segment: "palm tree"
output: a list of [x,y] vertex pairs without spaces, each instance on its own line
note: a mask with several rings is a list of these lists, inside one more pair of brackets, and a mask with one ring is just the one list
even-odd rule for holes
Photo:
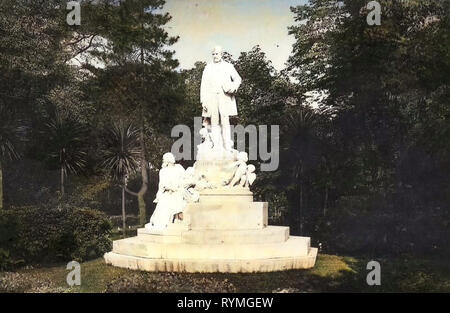
[[5,108],[4,106],[0,106],[0,116],[3,118],[0,122],[0,210],[3,209],[3,163],[7,160],[11,160],[19,158],[19,153],[17,148],[17,144],[22,136],[24,128],[23,126],[18,126],[17,122],[14,118],[12,113]]
[[111,178],[118,183],[122,190],[122,203],[123,235],[125,238],[126,223],[125,196],[127,180],[130,175],[138,170],[140,166],[139,162],[141,157],[141,150],[139,130],[130,123],[122,121],[117,123],[113,123],[111,128],[108,130],[104,140],[104,146],[102,150],[103,158],[102,166],[108,173]]
[[307,107],[294,107],[288,109],[283,122],[285,137],[282,143],[282,151],[284,152],[282,168],[289,174],[290,189],[293,195],[296,195],[297,201],[297,210],[290,211],[293,213],[291,222],[298,223],[300,234],[303,232],[303,228],[305,201],[305,186],[307,173],[317,166],[321,159],[321,147],[320,135],[323,117],[318,113]]
[[63,197],[65,193],[65,179],[69,173],[76,174],[80,172],[85,167],[87,154],[83,150],[86,140],[86,132],[84,126],[75,119],[60,112],[56,111],[53,119],[46,123],[46,127],[45,134],[49,143],[49,151],[48,158],[58,164],[60,172],[60,185],[61,197]]

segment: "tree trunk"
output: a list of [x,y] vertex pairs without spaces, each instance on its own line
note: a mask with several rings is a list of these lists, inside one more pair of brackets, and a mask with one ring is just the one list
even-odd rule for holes
[[302,217],[303,209],[303,164],[301,161],[300,167],[300,171],[299,192],[299,217],[300,235],[303,235],[303,221]]
[[0,210],[4,209],[3,208],[3,179],[2,164],[0,160]]
[[124,184],[122,188],[122,221],[123,235],[124,239],[126,236],[126,219],[125,202],[125,195],[126,197],[125,190],[125,178],[124,176],[123,182]]
[[145,157],[141,157],[141,168],[142,184],[140,189],[139,192],[134,192],[130,190],[125,186],[124,185],[124,190],[130,194],[131,195],[136,196],[138,200],[139,214],[139,223],[142,227],[147,221],[146,214],[146,208],[145,195],[148,189],[148,179],[149,177],[148,172],[147,161]]
[[61,167],[60,179],[60,183],[61,197],[63,197],[65,193],[64,182],[64,169],[65,168]]
[[[144,125],[144,115],[142,103],[140,105],[140,135],[141,157],[141,170],[142,184],[137,196],[138,200],[139,212],[139,222],[142,227],[147,221],[146,214],[146,210],[145,195],[148,189],[148,177],[149,179],[147,162],[145,150]],[[141,63],[144,68],[144,74],[145,72],[145,67],[144,50],[141,45]],[[142,83],[142,87],[145,89],[144,78],[143,76]],[[144,25],[142,23],[142,29],[144,29]]]
[[299,192],[299,217],[300,235],[304,234],[303,233],[303,222],[302,218],[303,204],[303,186],[302,182],[300,182],[299,187],[300,191]]
[[138,194],[138,198],[139,214],[139,222],[142,227],[147,221],[146,218],[146,205],[145,201],[144,196],[143,194]]
[[141,156],[141,168],[142,184],[137,196],[138,197],[139,215],[139,221],[141,226],[146,223],[146,205],[144,197],[148,189],[148,172],[147,161],[145,156],[145,152],[144,133],[143,126],[141,126],[140,133]]
[[[139,213],[139,223],[142,227],[147,221],[146,214],[146,208],[145,195],[148,189],[148,182],[149,178],[148,171],[148,164],[145,151],[144,125],[144,112],[143,108],[142,103],[140,103],[138,113],[138,117],[140,125],[140,136],[139,138],[141,150],[140,154],[141,172],[142,182],[140,190],[138,192],[134,192],[130,190],[124,185],[124,190],[130,194],[137,197],[138,201]],[[142,65],[145,65],[144,55],[144,51],[141,46],[140,56]],[[142,79],[142,91],[145,87],[144,82],[144,76]]]

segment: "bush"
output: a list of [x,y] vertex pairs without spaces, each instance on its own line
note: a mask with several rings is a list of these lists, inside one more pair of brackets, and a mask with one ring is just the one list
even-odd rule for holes
[[14,207],[8,210],[0,211],[0,245],[3,250],[0,256],[0,267],[6,268],[12,264],[36,262],[49,262],[74,260],[81,261],[99,256],[111,249],[110,235],[112,226],[105,214],[96,210],[85,208],[74,208],[22,207]]
[[0,211],[0,270],[4,270],[12,266],[13,266],[14,262],[11,255],[10,249],[14,246],[14,240],[17,236],[16,232],[17,226],[16,216],[9,211],[1,210]]
[[2,248],[0,248],[0,271],[1,271],[10,267],[11,263],[10,255],[9,251],[5,250]]
[[81,209],[76,209],[70,212],[70,223],[68,226],[71,230],[74,236],[75,248],[70,254],[71,259],[83,261],[82,260],[94,258],[102,255],[106,252],[110,251],[112,247],[110,238],[112,226],[107,216],[102,212],[86,208]]

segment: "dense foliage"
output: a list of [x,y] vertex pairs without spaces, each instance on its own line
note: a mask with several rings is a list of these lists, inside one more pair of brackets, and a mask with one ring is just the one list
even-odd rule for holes
[[[450,233],[449,192],[450,100],[450,3],[446,1],[422,0],[396,1],[381,0],[382,22],[380,26],[367,25],[366,0],[311,0],[309,4],[292,8],[294,21],[288,32],[296,40],[285,70],[277,71],[259,46],[235,56],[226,53],[226,59],[233,63],[244,80],[237,95],[239,116],[231,122],[247,125],[280,125],[280,168],[273,172],[260,172],[254,186],[255,198],[269,202],[271,223],[290,225],[292,234],[309,236],[325,251],[369,254],[382,253],[448,253]],[[180,70],[169,47],[178,40],[163,30],[171,15],[161,13],[164,1],[82,1],[83,22],[81,26],[68,26],[65,22],[65,10],[54,1],[3,0],[0,6],[0,203],[3,225],[14,234],[25,227],[35,227],[19,207],[28,206],[30,216],[43,221],[45,216],[55,223],[38,229],[50,237],[35,244],[19,239],[24,249],[22,258],[33,258],[42,252],[52,256],[85,258],[93,248],[79,245],[70,223],[93,214],[100,223],[86,228],[98,229],[104,218],[93,213],[65,210],[41,209],[44,202],[47,207],[90,207],[115,215],[127,213],[139,216],[139,224],[143,224],[152,212],[162,154],[171,150],[170,129],[177,124],[193,125],[193,116],[200,116],[199,92],[203,63],[198,61],[192,69]],[[131,166],[110,163],[105,167],[105,154],[115,161],[121,150],[120,132],[114,139],[114,126],[125,123],[133,130],[132,158],[127,159]],[[104,250],[107,245],[102,238],[94,236],[98,248],[94,254]],[[0,258],[17,253],[1,246]],[[120,176],[113,170],[121,166]],[[83,233],[89,238],[90,230]]]
[[102,212],[92,209],[71,207],[53,208],[43,207],[17,207],[0,211],[0,241],[1,245],[0,260],[0,266],[4,267],[37,262],[69,261],[74,260],[81,261],[101,256],[106,252],[110,251],[111,247],[110,235],[112,226],[107,216]]
[[[293,9],[297,21],[308,21],[289,28],[297,40],[289,64],[289,69],[298,80],[301,91],[325,91],[329,95],[320,101],[321,112],[332,121],[309,127],[313,131],[309,137],[303,129],[296,145],[307,144],[300,152],[307,159],[300,166],[304,173],[299,184],[304,184],[303,199],[293,196],[307,212],[303,213],[307,221],[309,232],[317,228],[319,238],[326,240],[327,247],[338,251],[379,252],[431,252],[448,248],[449,210],[448,174],[449,170],[449,108],[448,104],[450,71],[449,3],[444,1],[380,1],[383,12],[381,26],[368,26],[367,19],[366,1],[317,1]],[[317,215],[323,207],[323,218]],[[286,173],[291,172],[288,165]]]

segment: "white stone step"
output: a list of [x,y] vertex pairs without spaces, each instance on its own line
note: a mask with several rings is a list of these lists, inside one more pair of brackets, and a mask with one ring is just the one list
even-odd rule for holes
[[189,230],[189,226],[185,223],[179,222],[174,222],[176,223],[169,224],[167,228],[163,230],[153,230],[146,228],[139,228],[137,231],[138,236],[146,234],[147,235],[171,236],[181,236],[182,233]]
[[284,243],[289,237],[289,227],[281,226],[268,226],[262,229],[250,230],[193,230],[182,232],[181,235],[183,242],[195,244],[212,244],[231,243],[246,244],[257,243],[261,244],[268,243]]
[[138,228],[137,233],[138,237],[149,242],[166,243],[181,243],[182,239],[181,234],[189,230],[189,226],[184,223],[173,223],[175,224],[170,224],[168,228],[162,231],[158,231],[152,230],[145,228]]
[[172,230],[171,232],[159,233],[151,232],[144,228],[138,229],[138,234],[139,238],[148,242],[167,243],[183,243],[181,242],[192,244],[211,244],[234,243],[240,244],[263,243],[281,243],[286,241],[289,237],[289,227],[281,226],[269,226],[262,229],[252,230],[190,230],[183,229],[176,232]]
[[164,243],[168,244],[173,243],[182,243],[183,241],[181,235],[163,235],[153,234],[141,233],[139,234],[138,235],[139,239],[143,241],[157,243]]
[[188,204],[183,213],[185,220],[191,230],[241,230],[262,229],[268,225],[268,204],[265,202],[237,202],[233,203],[227,202],[217,204],[195,203]]
[[296,237],[292,236],[286,241],[282,243],[246,244],[233,244],[229,243],[219,244],[204,244],[200,245],[181,243],[160,243],[147,241],[139,236],[130,238],[119,240],[113,242],[113,252],[118,254],[148,258],[181,259],[256,259],[307,256],[310,249],[310,237]]
[[201,203],[210,203],[215,204],[229,202],[253,202],[253,194],[248,188],[238,187],[223,188],[217,189],[206,189],[200,192],[200,196],[199,201]]
[[157,259],[145,258],[127,255],[118,254],[114,252],[109,252],[104,255],[106,263],[115,266],[136,270],[140,270],[156,272],[185,272],[194,273],[198,272],[205,273],[214,273],[218,272],[225,273],[239,273],[268,272],[298,269],[306,269],[314,267],[317,255],[317,248],[311,248],[307,256],[277,258],[244,260],[214,259]]

